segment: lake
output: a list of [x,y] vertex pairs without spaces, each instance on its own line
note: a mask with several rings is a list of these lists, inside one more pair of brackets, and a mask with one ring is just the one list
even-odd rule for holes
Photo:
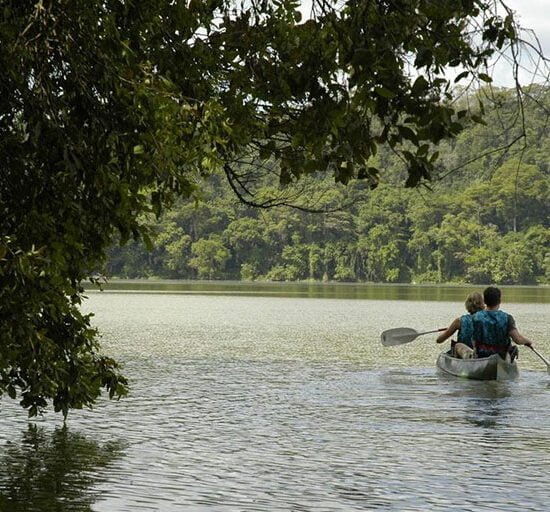
[[[16,511],[348,511],[352,510],[439,511],[487,511],[548,510],[550,463],[550,378],[543,363],[529,349],[520,349],[521,379],[516,382],[473,382],[438,375],[434,362],[441,347],[435,344],[435,335],[426,335],[403,347],[382,348],[379,333],[391,327],[411,327],[421,331],[444,327],[463,311],[463,300],[472,287],[375,286],[371,285],[285,285],[218,283],[112,283],[101,293],[90,289],[84,309],[95,313],[94,322],[101,330],[104,351],[122,362],[131,384],[130,396],[116,403],[102,399],[93,410],[71,412],[66,426],[53,412],[29,423],[25,412],[8,398],[0,402],[0,511]],[[550,288],[503,288],[504,310],[514,315],[520,330],[534,341],[542,354],[550,358]]]

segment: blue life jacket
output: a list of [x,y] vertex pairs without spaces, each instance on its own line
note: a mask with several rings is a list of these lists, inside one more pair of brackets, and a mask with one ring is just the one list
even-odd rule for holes
[[485,357],[497,353],[504,355],[509,349],[511,342],[508,331],[509,325],[509,315],[503,311],[497,310],[483,310],[473,314],[473,338],[476,351],[477,357]]
[[466,345],[473,348],[473,322],[471,314],[465,314],[460,317],[460,325],[459,330],[457,336],[457,341]]

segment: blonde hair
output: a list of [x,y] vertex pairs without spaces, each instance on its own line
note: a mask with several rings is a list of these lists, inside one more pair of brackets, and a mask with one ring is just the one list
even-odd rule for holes
[[478,292],[474,292],[469,294],[465,302],[466,309],[470,314],[474,314],[478,311],[483,310],[485,306],[484,301],[483,295]]

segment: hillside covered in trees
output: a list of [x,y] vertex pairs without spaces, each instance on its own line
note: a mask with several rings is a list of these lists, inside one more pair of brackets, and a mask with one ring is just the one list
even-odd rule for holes
[[[103,353],[89,314],[82,314],[83,282],[99,270],[109,275],[195,278],[398,280],[462,279],[465,272],[476,271],[475,279],[504,268],[490,279],[547,280],[542,251],[546,229],[545,201],[536,182],[546,182],[544,139],[549,110],[540,107],[544,90],[526,91],[522,86],[525,57],[536,67],[531,79],[547,81],[549,64],[534,33],[520,26],[519,17],[502,1],[467,0],[462,2],[281,0],[149,2],[92,1],[84,2],[6,2],[0,22],[0,213],[0,392],[18,400],[32,417],[50,405],[66,417],[70,409],[91,406],[104,389],[113,398],[125,395],[128,383],[115,360]],[[536,98],[526,117],[532,124],[528,134],[516,107],[490,116],[491,105],[521,104],[512,97],[487,98],[485,113],[472,94],[491,84],[494,64],[504,58],[520,99]],[[229,201],[230,190],[248,203],[303,205],[328,212],[314,216],[300,211],[249,209]],[[493,151],[519,136],[530,145],[524,154]],[[460,246],[445,237],[448,222],[466,223],[447,228],[465,245],[458,228],[466,230],[476,248]],[[397,184],[413,189],[433,184],[434,194],[403,194]],[[154,242],[157,248],[149,254],[137,245],[125,245],[129,238]],[[461,167],[480,151],[491,150],[478,166]],[[464,127],[487,121],[492,131],[464,131]],[[510,277],[506,251],[521,261],[510,265],[520,276]],[[506,192],[499,203],[496,185]]]
[[388,150],[377,154],[377,165],[385,169],[387,178],[372,191],[362,182],[337,189],[331,181],[323,194],[323,181],[313,184],[316,196],[314,208],[331,210],[340,205],[348,205],[340,210],[318,213],[289,208],[253,208],[235,202],[233,193],[222,175],[208,184],[201,202],[182,202],[151,225],[154,250],[135,242],[112,248],[106,271],[108,276],[128,278],[149,277],[189,279],[300,280],[435,283],[452,282],[519,284],[550,283],[550,143],[547,110],[550,106],[550,90],[534,87],[524,103],[527,138],[507,147],[520,131],[520,120],[515,118],[515,92],[503,90],[493,100],[505,107],[488,113],[487,125],[478,124],[462,132],[452,145],[440,145],[439,177],[433,181],[433,189],[411,190],[400,186],[404,170],[402,162]]

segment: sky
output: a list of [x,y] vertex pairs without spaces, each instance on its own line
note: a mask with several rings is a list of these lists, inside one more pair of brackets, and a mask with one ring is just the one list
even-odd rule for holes
[[546,54],[550,57],[550,0],[507,0],[508,6],[517,13],[520,24],[525,27],[535,30]]
[[[536,34],[545,56],[550,60],[550,0],[505,0],[507,5],[516,12],[516,16],[519,23],[523,28],[533,30]],[[545,68],[534,79],[532,60],[527,55],[522,61],[526,68],[520,75],[521,81],[524,85],[534,81],[540,83],[548,80],[549,67],[548,62]],[[495,68],[494,78],[497,85],[509,86],[513,85],[509,68],[504,66]],[[525,32],[524,37],[528,39],[532,36]],[[531,42],[535,43],[535,39],[530,39]]]

